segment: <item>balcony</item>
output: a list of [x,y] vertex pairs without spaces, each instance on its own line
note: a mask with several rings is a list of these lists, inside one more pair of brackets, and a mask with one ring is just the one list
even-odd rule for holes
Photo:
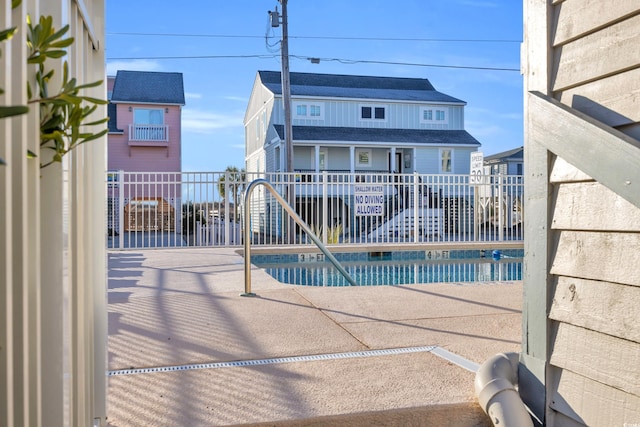
[[157,146],[166,147],[169,143],[169,127],[166,125],[144,124],[131,124],[129,127],[129,135],[128,146]]

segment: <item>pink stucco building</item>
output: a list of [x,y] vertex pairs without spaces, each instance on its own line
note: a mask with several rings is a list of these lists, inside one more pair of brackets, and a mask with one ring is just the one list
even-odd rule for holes
[[181,166],[181,111],[185,103],[182,73],[118,71],[116,77],[108,76],[109,115],[108,156],[109,184],[109,207],[108,228],[116,232],[150,230],[171,231],[178,227],[181,198],[180,176]]

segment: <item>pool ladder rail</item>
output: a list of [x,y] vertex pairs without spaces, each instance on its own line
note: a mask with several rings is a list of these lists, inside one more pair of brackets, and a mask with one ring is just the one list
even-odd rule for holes
[[244,291],[240,296],[257,296],[251,290],[251,254],[250,250],[251,244],[251,234],[250,219],[251,207],[250,203],[253,190],[258,186],[264,186],[276,199],[291,217],[303,230],[322,252],[325,256],[345,278],[351,286],[358,286],[355,281],[333,255],[294,210],[291,206],[275,189],[266,179],[259,178],[253,181],[247,186],[244,199],[244,264],[245,282]]

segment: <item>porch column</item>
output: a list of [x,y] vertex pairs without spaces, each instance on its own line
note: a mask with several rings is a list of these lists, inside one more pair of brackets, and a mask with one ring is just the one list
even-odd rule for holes
[[320,165],[319,161],[320,157],[320,147],[319,145],[315,145],[315,172],[318,173],[319,173],[320,169]]
[[394,173],[394,172],[398,171],[395,158],[396,154],[396,149],[395,147],[391,147],[390,150],[390,172]]
[[355,145],[354,147],[353,145],[349,147],[350,155],[350,173],[352,173],[352,175],[355,171]]

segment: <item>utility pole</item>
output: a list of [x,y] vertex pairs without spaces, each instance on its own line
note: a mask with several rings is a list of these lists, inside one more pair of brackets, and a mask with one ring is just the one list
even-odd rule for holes
[[294,171],[293,164],[293,151],[292,122],[291,101],[290,78],[289,62],[288,39],[288,29],[287,6],[288,0],[279,0],[282,6],[282,40],[281,51],[282,73],[281,79],[282,83],[285,127],[284,131],[286,151],[286,158],[287,172],[291,173]]
[[273,12],[269,12],[271,19],[271,27],[277,28],[282,24],[281,57],[281,61],[282,67],[281,76],[284,116],[284,123],[285,167],[285,172],[293,173],[293,155],[291,105],[290,77],[288,43],[288,27],[287,6],[288,0],[278,0],[282,7],[282,13],[280,14],[277,9]]
[[[285,171],[289,181],[289,185],[287,185],[287,201],[291,207],[295,208],[295,186],[293,183],[294,174],[293,157],[293,136],[291,104],[290,74],[289,65],[288,36],[288,27],[287,6],[288,0],[278,0],[282,7],[282,15],[278,14],[277,7],[275,12],[269,12],[271,17],[271,27],[278,27],[281,22],[282,26],[281,55],[282,70],[281,75],[284,116],[284,133]],[[291,218],[289,222],[289,228],[288,237],[289,243],[295,243],[295,221]]]

